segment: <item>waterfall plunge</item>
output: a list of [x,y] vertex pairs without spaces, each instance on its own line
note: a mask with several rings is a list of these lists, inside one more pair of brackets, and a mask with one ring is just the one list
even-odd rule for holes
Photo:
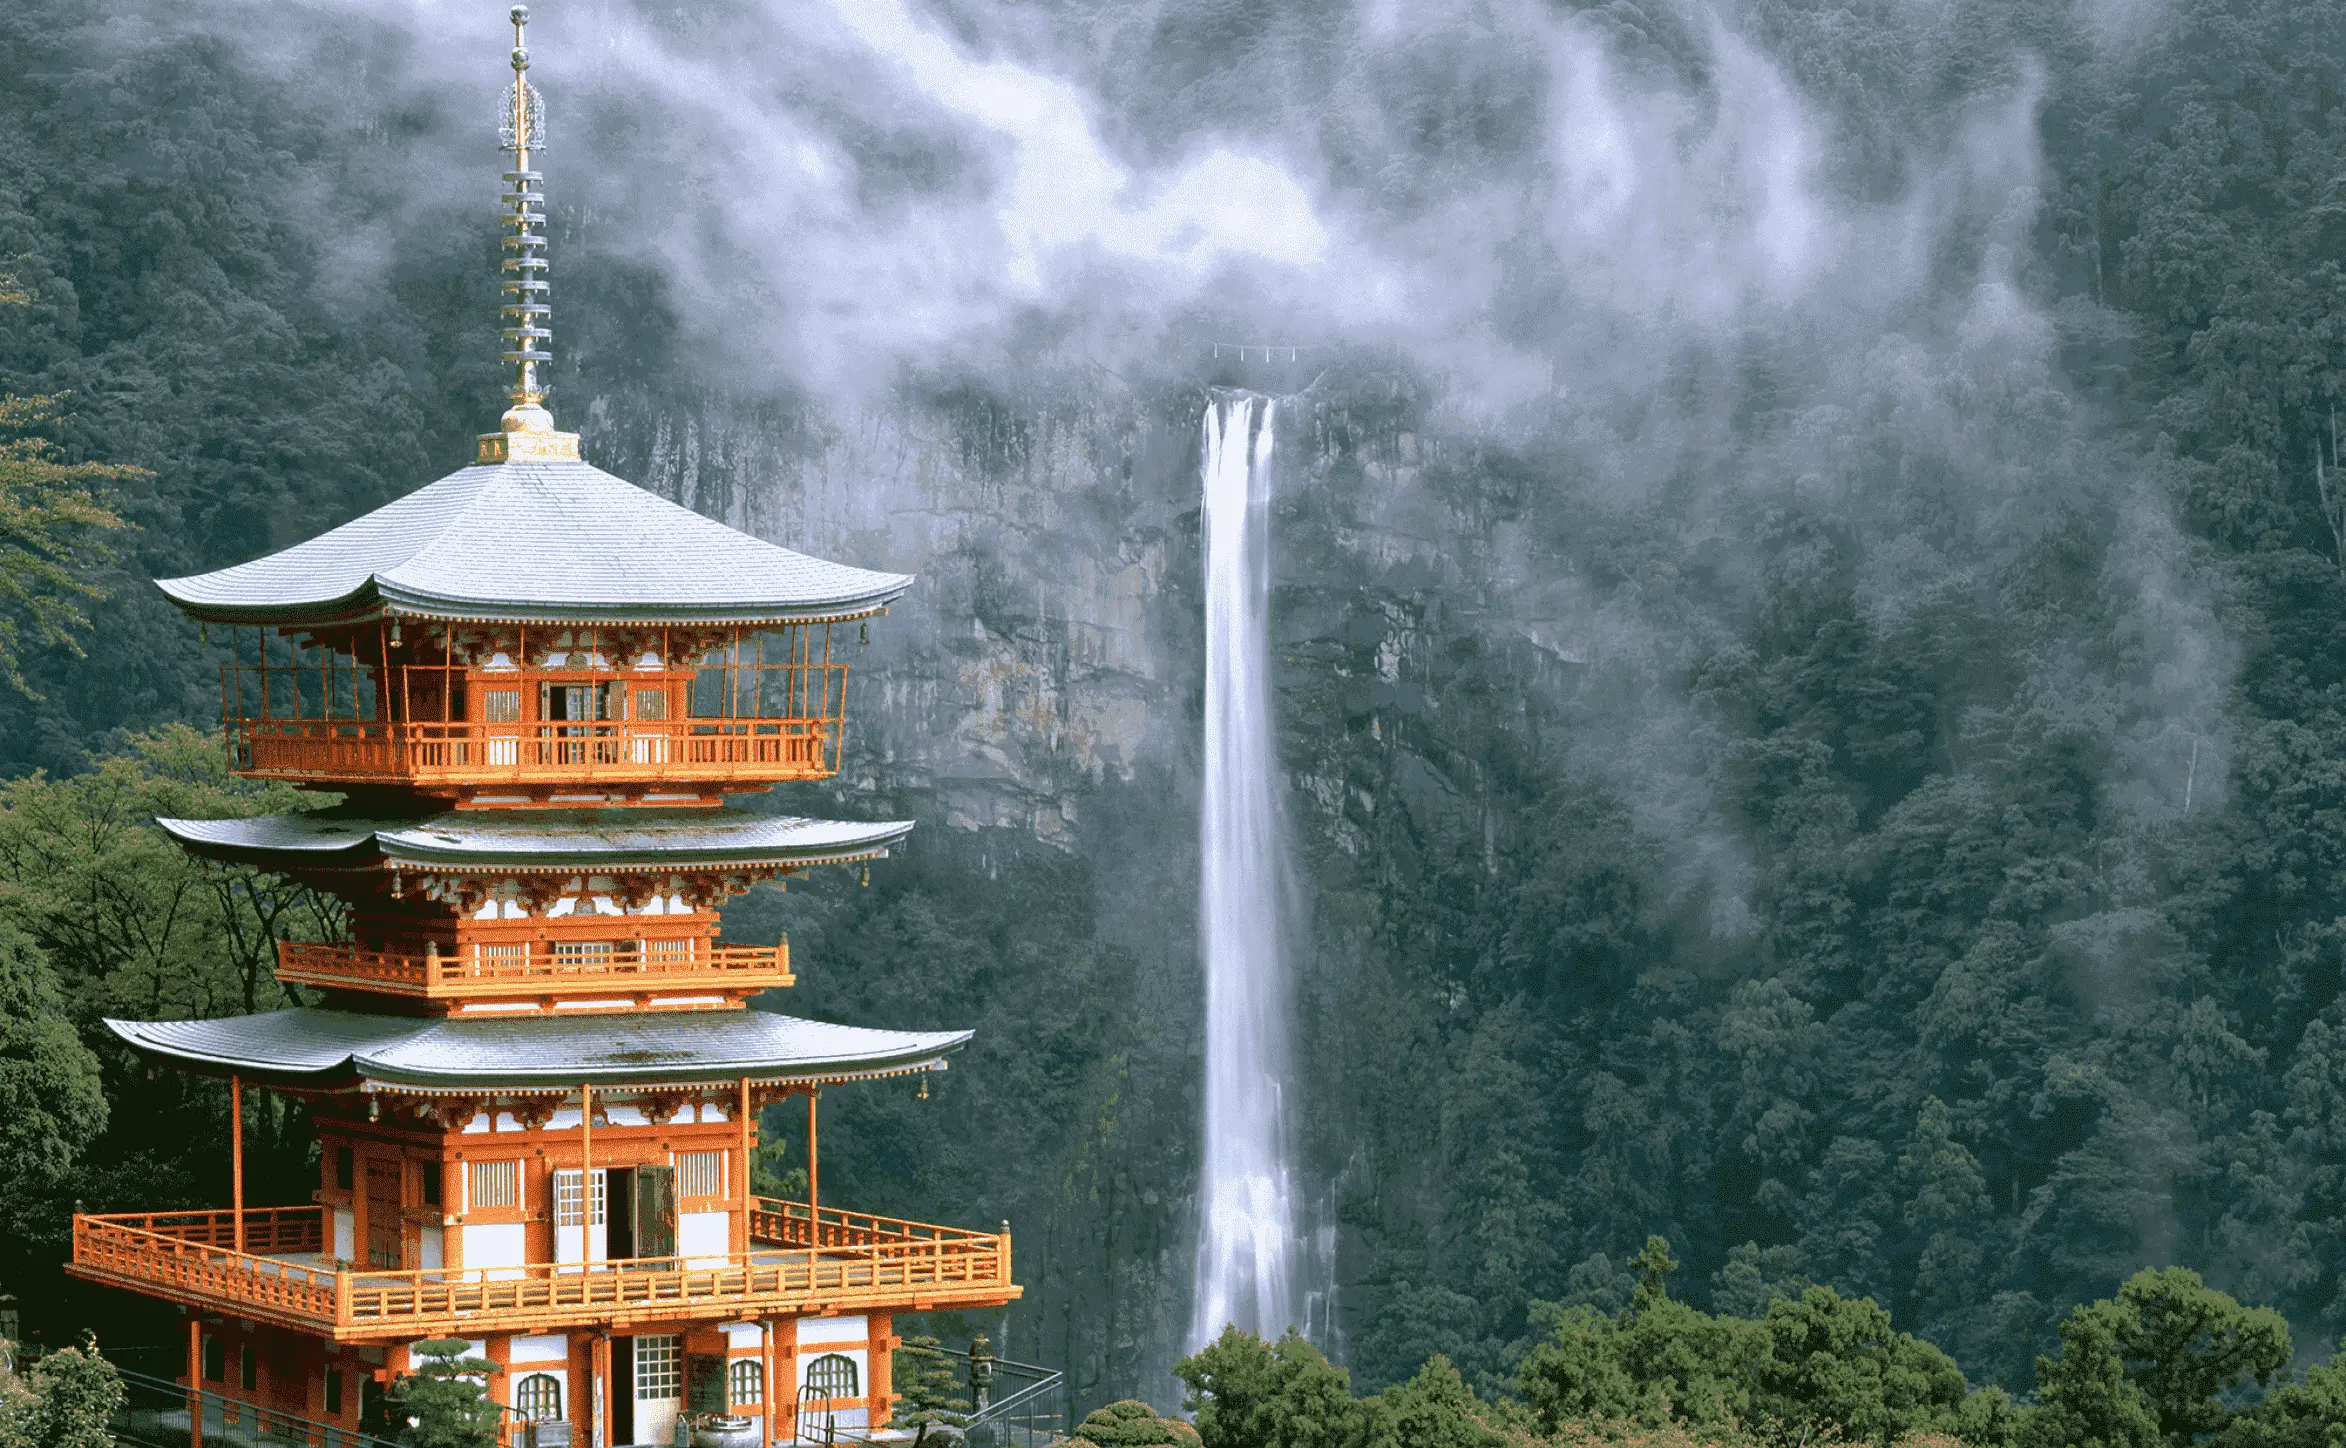
[[1206,980],[1204,1131],[1200,1237],[1191,1342],[1202,1346],[1230,1324],[1273,1338],[1294,1323],[1295,1216],[1288,1165],[1284,1102],[1287,997],[1279,907],[1285,884],[1285,860],[1272,788],[1275,758],[1268,673],[1267,492],[1276,402],[1238,395],[1209,405],[1204,418],[1203,513],[1206,614],[1205,742],[1201,821],[1201,930]]

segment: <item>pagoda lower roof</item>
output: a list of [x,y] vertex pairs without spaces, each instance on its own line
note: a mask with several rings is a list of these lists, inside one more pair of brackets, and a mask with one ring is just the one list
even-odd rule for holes
[[106,1025],[141,1055],[214,1076],[236,1074],[281,1086],[333,1090],[368,1084],[447,1091],[537,1091],[580,1086],[662,1086],[748,1079],[761,1082],[824,1083],[942,1068],[944,1056],[964,1046],[974,1033],[896,1031],[832,1024],[752,1010],[553,1014],[508,1018],[411,1017],[299,1006],[246,1016],[157,1022],[106,1021]]
[[914,828],[911,821],[855,822],[754,815],[732,810],[501,810],[453,811],[399,820],[339,809],[225,820],[157,819],[157,824],[194,854],[277,870],[361,867],[380,862],[395,866],[466,867],[506,871],[593,870],[654,870],[688,865],[783,869],[878,859]]
[[159,581],[157,586],[189,615],[210,622],[327,625],[401,616],[481,622],[686,625],[814,622],[874,614],[910,586],[911,577],[829,562],[761,541],[582,462],[530,460],[468,467],[326,533],[270,555],[210,573]]

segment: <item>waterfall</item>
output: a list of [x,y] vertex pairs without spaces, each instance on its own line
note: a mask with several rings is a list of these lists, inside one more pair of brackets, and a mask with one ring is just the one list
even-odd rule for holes
[[1267,471],[1274,438],[1275,401],[1239,395],[1211,403],[1205,412],[1202,515],[1206,610],[1205,750],[1202,796],[1200,925],[1205,969],[1205,1075],[1200,1234],[1191,1341],[1202,1346],[1230,1323],[1273,1339],[1293,1324],[1296,1224],[1288,1162],[1284,1102],[1287,998],[1280,914],[1286,867],[1272,785],[1275,761],[1268,673]]

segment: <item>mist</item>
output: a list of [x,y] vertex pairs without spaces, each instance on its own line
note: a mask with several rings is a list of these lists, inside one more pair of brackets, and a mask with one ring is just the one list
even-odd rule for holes
[[[599,467],[787,546],[921,577],[857,654],[840,777],[738,805],[923,821],[873,879],[745,896],[728,938],[791,937],[807,968],[788,1008],[868,1024],[979,1029],[934,1102],[845,1099],[823,1138],[842,1193],[931,1221],[1016,1221],[1029,1297],[997,1320],[929,1324],[1069,1369],[1084,1395],[1177,1401],[1197,1242],[1202,991],[1196,914],[1204,659],[1198,420],[1219,388],[1280,397],[1269,517],[1273,784],[1294,836],[1290,1114],[1314,1333],[1364,1388],[1405,1380],[1439,1350],[1482,1392],[1503,1392],[1559,1306],[1620,1307],[1623,1263],[1659,1232],[1686,1263],[1673,1292],[1749,1308],[1813,1282],[1873,1298],[1984,1381],[2024,1392],[2065,1311],[2169,1261],[2285,1311],[2306,1353],[2334,1340],[2346,1271],[2331,1207],[2346,1151],[2329,1137],[2346,900],[2332,843],[2346,515],[2332,506],[2340,393],[2326,110],[2340,19],[2260,0],[2246,29],[2216,0],[2068,4],[1662,0],[1649,4],[1009,0],[551,0],[531,8],[531,75],[548,107],[555,416]],[[271,267],[174,262],[265,312],[299,385],[241,380],[224,395],[271,424],[224,442],[163,401],[226,389],[130,323],[9,340],[9,366],[92,399],[81,441],[156,469],[143,554],[100,617],[134,620],[136,696],[52,664],[52,703],[0,705],[0,738],[25,768],[86,769],[117,731],[204,715],[201,671],[139,603],[145,573],[218,566],[357,514],[461,464],[495,416],[496,111],[510,42],[503,3],[191,2],[110,7],[74,34],[107,85],[178,55],[253,111],[254,147],[198,179],[269,215]],[[137,138],[92,143],[91,188],[199,167]],[[135,314],[81,242],[51,248],[95,318]],[[66,201],[12,235],[78,237]]]

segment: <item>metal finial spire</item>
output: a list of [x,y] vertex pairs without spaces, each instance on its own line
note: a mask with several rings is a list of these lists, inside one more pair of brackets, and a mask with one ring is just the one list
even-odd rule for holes
[[526,44],[527,6],[517,4],[509,11],[515,38],[510,60],[514,76],[501,127],[501,146],[514,154],[514,169],[504,172],[506,213],[501,270],[503,361],[515,369],[508,395],[513,405],[503,416],[501,432],[480,438],[479,461],[498,462],[521,458],[577,458],[576,435],[553,432],[551,415],[544,409],[545,389],[541,366],[550,363],[544,221],[543,175],[532,167],[532,152],[545,149],[542,99],[526,77],[530,62]]
[[517,4],[510,12],[515,36],[511,59],[514,78],[503,129],[502,146],[515,155],[514,169],[505,173],[507,214],[502,267],[504,361],[515,366],[515,379],[508,395],[517,406],[542,405],[544,394],[538,365],[550,362],[546,270],[544,251],[542,174],[532,169],[532,150],[544,147],[542,102],[527,78],[529,58],[525,43],[528,8]]

